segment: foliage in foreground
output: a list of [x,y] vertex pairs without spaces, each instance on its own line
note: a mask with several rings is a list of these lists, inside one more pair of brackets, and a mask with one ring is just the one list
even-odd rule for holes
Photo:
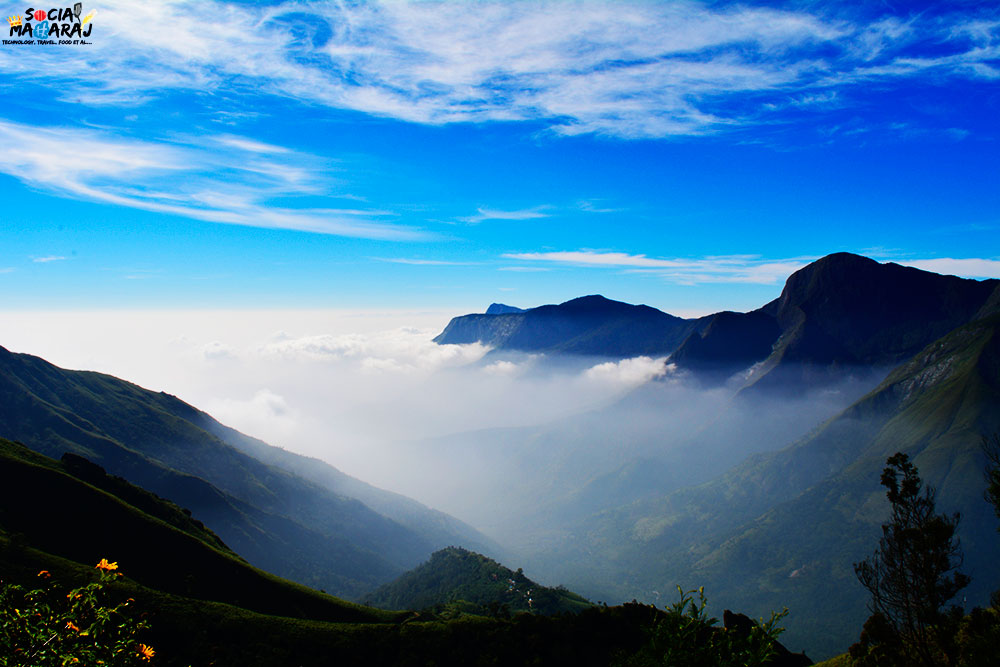
[[866,623],[860,642],[852,648],[852,655],[866,664],[885,665],[898,658],[905,664],[931,666],[948,663],[954,652],[949,640],[955,633],[954,625],[963,617],[960,610],[945,611],[944,607],[970,580],[957,570],[962,557],[955,533],[959,520],[958,514],[949,517],[935,512],[935,489],[924,487],[917,470],[906,454],[897,453],[888,458],[881,479],[891,506],[891,520],[882,526],[883,536],[875,553],[854,567],[861,584],[871,593],[870,608],[872,615]]
[[707,615],[705,611],[707,604],[703,588],[686,592],[678,586],[680,599],[668,607],[665,613],[659,614],[648,629],[648,641],[633,655],[620,657],[616,667],[642,667],[658,665],[674,667],[754,667],[766,665],[778,654],[777,638],[783,630],[776,624],[789,613],[786,609],[778,613],[772,612],[770,620],[752,624],[745,632],[717,627],[718,620]]
[[[881,479],[892,507],[891,521],[883,526],[883,535],[876,553],[854,567],[858,578],[872,596],[870,607],[872,614],[865,624],[858,642],[850,648],[850,664],[860,667],[897,667],[951,665],[959,667],[983,667],[996,664],[997,647],[1000,642],[1000,592],[994,593],[991,606],[986,609],[976,608],[966,616],[958,606],[944,607],[970,580],[956,569],[961,563],[961,552],[954,531],[960,517],[936,514],[934,489],[923,486],[917,470],[905,454],[897,453],[888,459]],[[984,448],[991,466],[987,471],[988,490],[985,495],[1000,515],[1000,495],[997,484],[1000,479],[1000,456],[984,437]]]
[[0,665],[7,667],[42,667],[75,665],[121,667],[148,664],[154,655],[153,648],[138,641],[138,635],[149,627],[145,620],[136,620],[126,609],[133,601],[114,602],[106,586],[119,575],[117,564],[103,559],[97,565],[99,580],[68,591],[52,579],[47,570],[37,573],[43,587],[30,590],[16,584],[7,584],[0,588]]

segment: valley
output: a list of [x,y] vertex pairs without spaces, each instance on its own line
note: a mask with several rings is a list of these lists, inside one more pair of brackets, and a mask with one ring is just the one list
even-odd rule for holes
[[[964,593],[968,606],[985,604],[1000,584],[992,564],[1000,544],[991,511],[982,498],[982,436],[1000,431],[999,282],[963,280],[841,254],[819,260],[791,276],[779,298],[751,314],[725,313],[689,321],[593,296],[544,309],[459,317],[438,338],[439,345],[483,344],[491,350],[473,368],[530,355],[533,375],[556,367],[594,369],[639,352],[662,355],[663,371],[605,405],[537,426],[506,427],[389,446],[406,496],[373,487],[316,458],[304,457],[240,433],[176,398],[94,372],[64,370],[29,355],[0,351],[0,432],[64,464],[71,475],[113,493],[129,481],[184,510],[156,511],[227,557],[348,600],[412,609],[462,602],[448,614],[487,613],[490,597],[477,597],[446,574],[421,598],[389,592],[427,567],[446,573],[445,554],[468,559],[482,554],[521,565],[534,577],[510,612],[547,613],[531,605],[564,584],[577,612],[597,600],[617,605],[631,599],[663,607],[676,588],[706,587],[712,602],[758,617],[788,606],[783,643],[816,657],[835,655],[853,642],[865,617],[865,596],[851,569],[874,545],[887,512],[877,482],[882,463],[894,451],[908,452],[946,510],[962,513],[959,534],[972,584]],[[64,531],[19,507],[11,480],[0,523],[5,534],[26,536],[30,547],[81,563],[97,558],[99,546],[76,552],[47,539]],[[205,584],[185,580],[187,594],[228,603]],[[72,544],[115,540],[94,533],[69,540]],[[491,560],[498,583],[517,578]],[[51,501],[70,502],[68,489],[45,492]],[[121,560],[141,561],[149,555],[124,549]],[[129,502],[149,512],[149,503],[128,490]],[[300,606],[302,618],[323,620],[322,613]],[[155,588],[169,592],[178,585],[152,580]],[[472,331],[483,339],[447,342]],[[241,596],[236,606],[259,612]]]

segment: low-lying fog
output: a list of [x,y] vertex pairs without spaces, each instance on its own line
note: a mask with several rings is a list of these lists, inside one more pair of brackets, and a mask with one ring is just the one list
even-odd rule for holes
[[532,355],[499,355],[478,344],[439,346],[430,341],[455,313],[349,313],[330,311],[111,311],[107,312],[3,313],[5,348],[42,357],[62,367],[103,371],[152,389],[173,393],[227,424],[270,443],[322,459],[369,483],[408,495],[469,522],[513,548],[526,548],[560,522],[572,522],[600,509],[710,478],[753,452],[782,447],[843,407],[873,384],[871,380],[793,401],[733,401],[729,388],[693,388],[659,358],[554,360]]

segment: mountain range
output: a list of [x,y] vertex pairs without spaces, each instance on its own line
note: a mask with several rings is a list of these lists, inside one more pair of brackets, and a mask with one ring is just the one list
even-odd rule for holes
[[[823,656],[841,651],[855,639],[866,614],[864,595],[850,567],[874,549],[889,508],[878,480],[886,458],[898,450],[908,453],[927,482],[939,489],[939,509],[963,514],[959,532],[973,585],[964,592],[969,604],[983,604],[1000,583],[994,563],[1000,548],[995,519],[983,498],[981,437],[1000,431],[999,280],[963,280],[842,253],[822,258],[790,276],[779,298],[749,313],[724,312],[685,322],[691,329],[683,341],[664,335],[659,348],[675,371],[625,397],[615,406],[542,427],[459,434],[426,445],[430,449],[504,451],[506,468],[534,471],[518,490],[536,489],[529,502],[497,508],[492,515],[476,517],[477,526],[500,520],[504,539],[531,567],[592,598],[656,600],[675,586],[706,586],[714,595],[758,615],[789,605],[789,644]],[[502,524],[502,518],[529,503],[542,508],[531,527]],[[573,339],[547,342],[547,351],[560,350]],[[827,397],[826,409],[802,413]],[[511,345],[509,337],[496,343],[502,349]],[[632,424],[651,419],[649,428]]]
[[558,305],[546,305],[524,310],[494,303],[485,314],[472,314],[454,318],[434,341],[440,344],[462,344],[478,342],[500,351],[541,352],[597,356],[613,358],[665,354],[676,348],[699,324],[700,320],[686,320],[644,305],[632,305],[607,299],[599,295],[580,297]]
[[703,380],[718,381],[754,367],[745,384],[763,384],[775,389],[791,381],[798,390],[804,381],[824,381],[857,367],[889,367],[913,355],[925,345],[971,319],[994,293],[1000,280],[978,281],[936,274],[847,253],[836,253],[819,259],[790,276],[778,298],[749,313],[726,311],[691,319],[683,319],[644,305],[630,305],[594,295],[524,310],[493,303],[484,315],[470,314],[454,318],[434,341],[440,344],[482,343],[498,351],[543,352],[618,358],[641,355],[670,355],[670,361]]
[[[469,575],[504,573],[500,565],[479,554],[514,556],[542,581],[562,582],[591,599],[663,602],[676,585],[707,588],[710,599],[758,616],[789,606],[787,645],[821,657],[841,652],[856,638],[865,616],[864,594],[850,567],[873,549],[889,511],[878,478],[887,455],[907,452],[926,481],[937,488],[940,511],[962,513],[959,532],[972,585],[965,593],[969,605],[983,603],[1000,582],[994,562],[1000,548],[995,518],[983,499],[981,437],[1000,431],[1000,280],[963,280],[838,252],[793,273],[776,299],[748,313],[723,312],[692,320],[594,295],[528,310],[495,303],[484,313],[454,318],[435,340],[441,344],[481,343],[497,354],[518,353],[599,363],[643,355],[664,360],[658,378],[604,406],[537,426],[459,433],[402,447],[398,464],[412,476],[433,473],[439,482],[420,499],[451,514],[351,478],[327,463],[298,455],[237,432],[180,399],[100,373],[62,369],[36,357],[0,349],[0,438],[0,471],[4,476],[0,521],[4,554],[23,538],[28,550],[79,564],[101,558],[99,537],[139,563],[149,555],[130,553],[113,526],[128,526],[137,535],[163,530],[164,549],[207,566],[215,581],[156,562],[135,565],[136,580],[158,591],[290,618],[395,623],[403,617],[358,607],[276,579],[255,568],[350,599],[367,598],[387,606],[430,606],[475,596],[433,583],[432,572],[453,572],[452,584]],[[34,507],[23,502],[33,488],[56,489]],[[278,606],[253,607],[254,590]]]

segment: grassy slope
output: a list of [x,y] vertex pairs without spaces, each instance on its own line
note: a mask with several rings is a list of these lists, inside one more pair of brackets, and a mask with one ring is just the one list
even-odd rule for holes
[[543,614],[581,611],[591,605],[587,600],[567,590],[544,587],[526,578],[520,570],[515,572],[484,556],[459,548],[450,547],[433,554],[430,560],[392,582],[384,585],[364,599],[367,604],[389,609],[422,609],[457,601],[467,601],[479,608],[481,613],[491,605],[505,605],[511,613],[530,611]]
[[575,540],[567,542],[564,559],[572,567],[574,550],[585,549],[599,555],[596,566],[579,566],[570,581],[609,579],[617,581],[620,595],[631,596],[637,591],[670,590],[675,582],[687,586],[706,585],[711,597],[756,615],[790,606],[788,646],[820,656],[841,652],[856,637],[865,615],[863,590],[856,582],[851,565],[873,551],[889,508],[878,480],[886,457],[899,449],[912,455],[925,480],[939,488],[938,510],[964,514],[960,530],[966,557],[965,571],[975,578],[967,593],[970,603],[984,603],[988,592],[1000,585],[992,558],[1000,549],[995,530],[995,518],[982,498],[982,459],[978,449],[981,434],[1000,430],[1000,315],[956,329],[898,368],[874,391],[788,449],[755,458],[707,484],[603,513],[580,527]]
[[3,583],[16,582],[31,587],[40,581],[34,575],[43,568],[67,588],[95,579],[93,564],[102,556],[118,561],[126,576],[111,585],[116,596],[134,598],[133,612],[147,615],[152,630],[140,639],[157,647],[156,663],[162,667],[196,664],[270,666],[356,664],[401,665],[516,665],[549,664],[606,665],[617,652],[634,650],[645,637],[640,627],[651,619],[648,607],[589,608],[580,614],[555,618],[525,614],[506,622],[471,616],[453,621],[420,620],[412,614],[383,611],[348,603],[254,569],[220,545],[217,537],[199,526],[179,508],[115,479],[106,484],[151,509],[156,517],[113,495],[69,474],[66,466],[5,440],[0,440],[0,571]]
[[[591,607],[579,614],[556,617],[521,614],[506,622],[474,616],[450,621],[420,620],[413,614],[380,611],[341,603],[350,620],[321,620],[256,612],[229,603],[203,600],[163,592],[137,582],[128,575],[112,585],[118,596],[135,598],[134,611],[147,614],[152,630],[140,639],[156,648],[155,664],[161,667],[184,667],[190,665],[214,665],[218,667],[267,667],[353,665],[430,665],[463,667],[573,664],[582,667],[606,667],[616,654],[632,652],[647,638],[642,628],[651,621],[651,609],[636,605],[606,608]],[[11,546],[9,539],[0,533],[0,571],[6,581],[21,581],[30,587],[38,581],[34,574],[41,569],[49,570],[56,581],[76,586],[94,580],[94,568],[24,546]]]
[[60,369],[36,357],[12,354],[0,347],[0,434],[25,442],[35,450],[57,458],[68,450],[95,461],[110,471],[185,505],[211,525],[230,545],[254,563],[306,583],[348,595],[358,595],[412,567],[439,546],[418,533],[371,510],[361,502],[340,495],[278,467],[267,465],[231,446],[205,428],[211,418],[174,397],[154,392],[103,374]]
[[[238,605],[257,612],[307,618],[344,621],[383,620],[386,615],[337,599],[254,568],[226,548],[213,533],[200,526],[181,509],[119,479],[100,486],[120,491],[118,496],[69,474],[66,465],[30,451],[24,446],[0,438],[0,528],[15,544],[4,551],[9,557],[20,545],[78,563],[95,563],[102,558],[117,561],[132,580],[163,592]],[[139,509],[136,505],[144,505],[151,513]]]

